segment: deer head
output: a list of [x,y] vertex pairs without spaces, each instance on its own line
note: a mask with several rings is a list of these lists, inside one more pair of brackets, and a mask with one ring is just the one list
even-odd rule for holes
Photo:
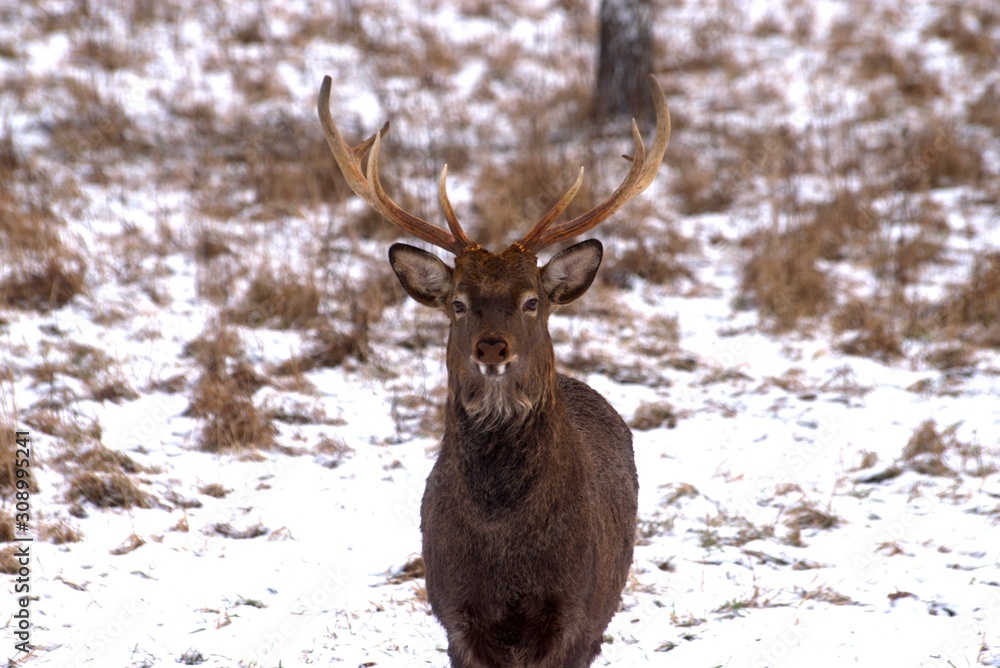
[[570,220],[556,223],[582,185],[583,169],[571,187],[525,236],[497,255],[470,240],[457,219],[446,192],[447,165],[443,167],[439,181],[439,197],[449,231],[404,211],[384,192],[378,174],[380,143],[390,123],[356,147],[346,144],[333,121],[330,110],[331,77],[322,81],[318,102],[319,117],[334,158],[352,190],[390,222],[421,239],[457,256],[452,267],[433,254],[406,244],[395,243],[389,250],[390,263],[406,292],[419,303],[446,311],[451,319],[447,358],[450,390],[474,421],[497,421],[527,414],[527,410],[545,400],[544,389],[555,384],[554,358],[546,322],[553,308],[577,300],[590,286],[603,257],[600,241],[588,240],[565,249],[540,268],[536,254],[543,249],[589,231],[616,212],[653,182],[671,135],[669,113],[663,92],[653,75],[648,78],[656,112],[656,135],[648,154],[634,119],[632,125],[634,148],[631,167],[621,184],[608,198],[589,211]]

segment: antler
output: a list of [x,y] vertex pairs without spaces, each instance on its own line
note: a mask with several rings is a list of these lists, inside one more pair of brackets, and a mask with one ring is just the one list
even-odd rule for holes
[[561,215],[577,192],[582,181],[583,169],[576,181],[567,192],[533,227],[517,244],[533,252],[586,232],[600,224],[646,188],[653,180],[660,165],[670,137],[670,122],[669,111],[664,93],[655,77],[649,74],[648,81],[656,112],[656,133],[651,149],[647,154],[635,120],[631,121],[635,150],[631,168],[623,181],[610,197],[586,213],[552,227],[553,221]]
[[[477,247],[464,232],[449,202],[445,188],[447,166],[443,168],[439,184],[439,195],[451,233],[403,210],[385,193],[378,176],[378,160],[381,138],[389,129],[388,122],[375,134],[356,146],[349,146],[343,139],[332,118],[330,108],[331,76],[324,76],[318,99],[318,112],[327,142],[338,165],[352,191],[364,200],[390,222],[421,239],[457,255],[468,249]],[[361,169],[361,161],[370,148],[366,171]]]

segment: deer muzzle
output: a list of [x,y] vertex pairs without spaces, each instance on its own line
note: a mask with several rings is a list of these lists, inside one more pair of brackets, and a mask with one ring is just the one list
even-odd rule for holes
[[507,370],[507,365],[515,359],[510,347],[506,340],[498,336],[483,336],[477,341],[474,351],[473,360],[482,374],[486,376],[496,377],[503,376]]

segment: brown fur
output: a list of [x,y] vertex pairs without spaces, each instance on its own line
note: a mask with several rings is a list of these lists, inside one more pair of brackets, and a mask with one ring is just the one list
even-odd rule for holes
[[[452,319],[447,353],[448,385],[445,432],[439,457],[428,479],[421,510],[427,590],[432,609],[447,632],[452,667],[588,667],[600,651],[603,632],[617,608],[632,559],[638,487],[630,429],[609,404],[586,384],[557,374],[547,323],[552,306],[574,300],[588,288],[600,261],[600,243],[589,241],[572,247],[539,269],[534,255],[515,245],[497,256],[480,249],[457,256],[454,269],[412,247],[395,246],[389,255],[405,289],[420,302],[448,310]],[[477,344],[501,339],[513,360],[501,379],[485,376],[475,364]],[[524,305],[533,297],[538,299],[536,310]],[[466,309],[457,313],[456,300]]]

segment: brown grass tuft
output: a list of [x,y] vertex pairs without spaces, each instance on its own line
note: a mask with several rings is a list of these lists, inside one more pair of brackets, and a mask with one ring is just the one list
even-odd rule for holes
[[634,429],[641,431],[646,431],[666,426],[669,430],[677,427],[678,417],[673,406],[668,402],[644,403],[637,408],[634,416],[629,425]]
[[902,139],[902,152],[896,187],[908,191],[922,191],[932,188],[954,187],[960,185],[978,186],[984,182],[988,173],[982,145],[952,121],[932,116],[918,128],[908,128]]
[[345,443],[343,439],[338,437],[330,437],[322,434],[319,441],[315,446],[314,450],[320,463],[327,468],[335,468],[339,466],[347,456],[353,453],[353,449]]
[[833,293],[828,278],[817,266],[821,246],[816,235],[804,234],[794,228],[784,232],[767,230],[750,238],[751,254],[741,269],[738,303],[742,306],[751,305],[756,307],[765,321],[780,332],[794,328],[801,318],[818,316],[825,313],[833,301]]
[[860,194],[849,190],[840,189],[831,200],[818,204],[813,208],[811,221],[802,226],[800,233],[805,244],[817,244],[817,255],[826,260],[842,260],[847,254],[846,248],[858,249],[866,247],[878,232],[878,217]]
[[299,277],[292,274],[290,270],[276,271],[266,266],[261,268],[251,280],[238,305],[229,312],[229,321],[252,327],[272,326],[281,329],[299,329],[311,326],[318,315],[322,292],[312,276]]
[[0,304],[8,307],[46,311],[63,307],[76,296],[84,292],[85,287],[86,263],[82,256],[73,252],[67,251],[57,256],[50,255],[39,263],[27,263],[18,267],[0,282]]
[[[39,488],[30,466],[17,466],[24,458],[23,453],[18,454],[14,427],[4,420],[0,420],[0,455],[0,495],[5,496],[12,495],[17,489],[18,480],[28,480],[28,491],[37,492]],[[18,469],[24,472],[27,477],[18,476]]]
[[[859,330],[855,335],[840,343],[836,348],[845,354],[863,357],[868,357],[886,362],[903,357],[902,341],[893,321],[886,319],[879,315],[875,315],[872,311],[857,312],[856,300],[850,304],[846,313],[842,311],[838,315],[839,322],[837,326],[841,326],[845,324],[860,324]],[[851,318],[861,318],[859,323],[851,322]]]
[[[496,251],[506,247],[530,229],[564,193],[577,177],[576,168],[570,168],[571,162],[544,150],[537,150],[536,146],[546,144],[540,127],[535,129],[541,136],[530,139],[512,159],[494,160],[484,165],[473,188],[477,195],[473,203],[473,219],[479,223],[469,230],[470,236],[486,247]],[[579,191],[565,216],[571,216],[583,210],[587,203],[595,203],[592,188],[595,174],[587,173]]]
[[259,118],[244,112],[227,123],[215,118],[194,118],[195,131],[202,135],[199,143],[206,148],[202,163],[225,178],[211,178],[200,187],[200,208],[205,214],[226,220],[252,206],[258,207],[257,217],[266,218],[298,214],[299,207],[340,201],[351,193],[339,173],[322,135],[318,130],[315,116],[280,114]]
[[83,539],[83,534],[77,529],[72,526],[64,519],[58,519],[53,522],[42,522],[39,528],[39,538],[55,545],[60,545],[79,542]]
[[13,515],[5,510],[0,509],[0,542],[4,542],[8,543],[14,541],[16,536],[15,531],[15,520]]
[[944,463],[944,455],[951,449],[959,449],[959,444],[955,434],[961,423],[956,423],[939,432],[933,418],[923,422],[915,431],[903,449],[901,457],[908,467],[922,474],[937,476],[952,476],[955,472]]
[[135,154],[146,150],[150,146],[140,133],[140,129],[119,101],[97,89],[95,83],[67,77],[58,82],[72,97],[72,102],[61,107],[70,111],[61,115],[54,122],[51,132],[52,145],[62,153],[64,160],[71,164],[89,164],[97,168],[96,175],[100,172],[99,159],[109,151],[127,150]]
[[784,522],[788,528],[794,531],[799,531],[806,529],[828,530],[840,526],[843,520],[827,510],[819,509],[813,502],[803,502],[787,511],[788,519]]
[[967,114],[967,121],[971,124],[981,125],[991,129],[996,134],[1000,134],[1000,90],[995,83],[991,83],[976,99],[969,103]]
[[964,324],[995,325],[1000,321],[1000,250],[980,255],[975,258],[969,280],[963,285],[959,286],[948,303],[948,316],[950,321]]
[[206,419],[198,438],[200,447],[210,453],[256,447],[268,447],[274,444],[277,431],[267,413],[258,409],[251,398],[263,382],[243,359],[238,337],[219,320],[209,324],[203,335],[187,346],[195,354],[202,371],[185,414]]
[[959,369],[970,369],[976,365],[976,357],[973,349],[963,344],[954,344],[932,350],[926,353],[924,357],[928,364],[942,371],[951,371]]
[[938,77],[924,68],[922,55],[918,52],[913,51],[900,55],[895,53],[885,37],[879,35],[877,38],[864,41],[862,54],[857,66],[857,72],[864,80],[871,80],[886,76],[892,77],[898,91],[906,102],[917,105],[926,104],[943,93],[943,88]]
[[117,44],[107,39],[101,40],[88,36],[73,47],[72,56],[78,63],[98,67],[106,71],[111,72],[141,65],[148,59],[147,55],[139,50],[137,45],[142,44],[141,40],[132,40],[125,46]]
[[120,472],[106,473],[88,472],[76,473],[69,480],[70,487],[65,496],[66,501],[75,504],[85,500],[100,508],[118,507],[123,508],[148,508],[152,506],[149,496],[137,486],[131,477]]
[[70,462],[90,472],[120,472],[132,474],[150,471],[136,462],[128,455],[120,451],[110,449],[103,445],[98,444],[82,452],[56,458],[57,462]]
[[694,273],[677,258],[677,254],[695,251],[697,243],[693,240],[682,236],[675,231],[671,230],[663,234],[657,233],[652,235],[635,232],[634,238],[624,251],[609,254],[599,275],[601,281],[605,284],[624,289],[630,286],[635,277],[655,284],[662,285],[673,283],[682,279],[694,280]]
[[971,63],[974,70],[979,73],[995,70],[1000,59],[1000,48],[991,36],[991,29],[1000,24],[1000,13],[987,3],[977,7],[967,7],[962,3],[954,3],[946,6],[934,22],[925,30],[925,36],[938,38],[949,41],[954,49]]

